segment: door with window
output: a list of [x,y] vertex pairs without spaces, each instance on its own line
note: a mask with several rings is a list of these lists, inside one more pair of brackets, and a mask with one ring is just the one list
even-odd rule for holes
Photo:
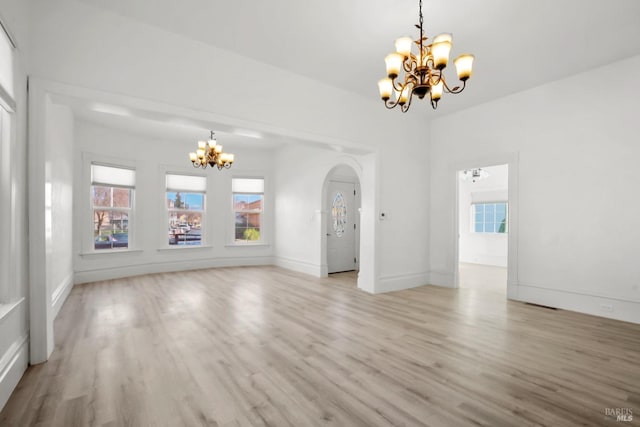
[[355,207],[355,184],[335,181],[330,181],[328,188],[328,198],[327,202],[328,206],[327,243],[327,255],[328,273],[356,270],[356,234],[355,223],[357,210]]

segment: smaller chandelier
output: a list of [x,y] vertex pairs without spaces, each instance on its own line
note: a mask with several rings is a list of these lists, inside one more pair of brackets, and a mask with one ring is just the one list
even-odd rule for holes
[[468,169],[463,171],[462,174],[462,179],[465,181],[472,180],[473,184],[474,182],[484,179],[490,176],[488,172],[485,170],[481,168],[476,168],[478,169]]
[[[449,55],[452,45],[452,35],[447,33],[440,34],[434,38],[432,43],[426,44],[423,27],[422,0],[419,1],[419,24],[415,26],[420,30],[419,40],[414,41],[409,37],[401,37],[395,41],[396,52],[390,54],[385,57],[387,76],[378,82],[380,95],[387,108],[391,109],[400,104],[402,113],[408,111],[414,94],[422,100],[428,93],[432,108],[436,109],[443,92],[455,94],[462,92],[466,86],[466,82],[471,76],[474,56],[470,54],[463,54],[454,60],[459,80],[462,81],[462,86],[456,86],[452,88],[448,85],[443,72],[449,61]],[[412,46],[414,42],[418,47],[417,54],[412,53]],[[405,78],[399,78],[402,70]],[[395,100],[390,99],[395,91]]]
[[216,142],[214,131],[211,131],[210,138],[208,141],[198,141],[198,148],[196,152],[192,152],[188,155],[195,169],[200,167],[206,169],[208,165],[213,168],[214,166],[221,170],[224,168],[229,169],[234,161],[234,154],[223,152],[223,147]]

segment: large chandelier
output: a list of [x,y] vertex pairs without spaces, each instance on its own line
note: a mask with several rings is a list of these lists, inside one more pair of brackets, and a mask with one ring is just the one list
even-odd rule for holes
[[224,168],[230,168],[234,161],[234,154],[223,152],[223,147],[216,142],[214,131],[211,131],[210,138],[208,141],[198,141],[198,148],[196,152],[191,152],[189,156],[192,163],[195,168],[201,168],[206,169],[208,165],[212,167],[216,166],[220,171]]
[[[409,37],[401,37],[395,41],[396,52],[392,53],[385,57],[386,68],[388,77],[380,80],[378,84],[381,98],[385,102],[385,106],[390,109],[400,105],[402,113],[408,111],[414,94],[422,100],[429,93],[432,108],[436,109],[443,92],[456,94],[462,92],[466,86],[466,82],[471,76],[474,56],[470,54],[462,54],[454,61],[458,77],[462,82],[462,86],[456,86],[452,88],[447,84],[443,71],[449,61],[449,55],[452,45],[452,35],[447,33],[440,34],[434,38],[432,43],[427,44],[423,29],[422,0],[419,0],[419,25],[415,25],[420,31],[420,38],[414,41]],[[418,47],[417,54],[412,53],[412,46],[414,42]],[[405,78],[399,78],[402,70]],[[393,100],[391,94],[395,95]]]

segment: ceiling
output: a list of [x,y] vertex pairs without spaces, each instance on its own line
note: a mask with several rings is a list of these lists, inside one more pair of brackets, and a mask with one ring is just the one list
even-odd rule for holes
[[[396,38],[405,35],[416,37],[417,31],[413,25],[418,21],[418,2],[414,0],[325,0],[321,1],[279,0],[266,1],[246,0],[223,1],[215,0],[109,0],[77,0],[168,31],[277,66],[378,101],[376,81],[384,75],[384,56],[391,51]],[[425,28],[428,36],[450,31],[454,38],[452,56],[469,52],[476,56],[474,75],[464,93],[458,96],[445,95],[436,113],[428,112],[430,118],[456,111],[640,53],[640,0],[549,0],[527,1],[501,0],[424,0]],[[449,70],[450,79],[455,79],[455,70]]]

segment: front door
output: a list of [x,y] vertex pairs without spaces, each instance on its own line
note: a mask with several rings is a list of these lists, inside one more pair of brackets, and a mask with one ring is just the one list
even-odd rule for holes
[[355,223],[356,216],[355,201],[355,184],[342,182],[329,181],[328,199],[327,252],[328,273],[331,273],[355,270],[356,266]]

